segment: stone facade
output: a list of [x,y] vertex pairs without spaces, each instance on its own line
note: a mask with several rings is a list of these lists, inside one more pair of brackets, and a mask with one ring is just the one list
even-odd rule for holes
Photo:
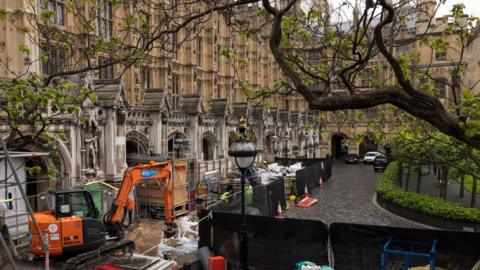
[[[134,162],[137,155],[151,155],[175,158],[187,158],[194,162],[197,180],[207,171],[219,169],[223,175],[232,170],[235,165],[227,153],[237,127],[239,116],[246,116],[254,133],[254,140],[259,151],[258,160],[272,160],[275,155],[284,153],[285,136],[288,132],[289,157],[293,155],[292,147],[299,145],[312,157],[314,144],[319,145],[319,141],[306,141],[303,137],[306,132],[313,133],[315,122],[306,102],[298,96],[268,98],[269,108],[247,101],[238,82],[243,81],[254,87],[268,87],[282,78],[281,72],[268,50],[268,42],[266,34],[259,40],[249,39],[231,32],[227,25],[226,16],[215,12],[193,35],[182,29],[178,34],[178,41],[192,35],[179,45],[178,52],[169,52],[154,48],[149,54],[154,61],[147,61],[141,65],[124,70],[121,66],[114,65],[111,76],[106,77],[98,72],[88,72],[66,78],[95,92],[97,98],[94,102],[87,100],[82,107],[82,115],[88,120],[81,124],[69,119],[68,115],[50,127],[49,133],[63,132],[66,136],[65,140],[56,139],[55,147],[59,149],[59,154],[41,161],[42,168],[55,167],[60,171],[60,181],[50,183],[50,188],[77,186],[92,180],[104,179],[116,181],[121,179],[129,161]],[[5,50],[0,52],[2,58],[8,57],[12,64],[9,68],[19,71],[25,69],[24,57],[18,50],[19,44],[26,44],[32,51],[32,59],[39,58],[39,48],[17,29],[5,21],[0,21],[0,35],[6,42]],[[247,61],[246,69],[236,70],[229,60],[220,55],[222,48],[235,48],[236,53]],[[34,1],[2,1],[0,7],[12,12],[18,9],[27,10]],[[152,7],[140,2],[137,8],[146,14],[150,25],[155,25],[158,19]],[[236,20],[247,20],[249,15],[257,11],[255,6],[244,6]],[[113,9],[113,32],[121,23],[114,20],[125,15],[125,10]],[[66,15],[62,27],[69,28],[76,20]],[[32,72],[42,75],[42,64],[32,65]],[[0,72],[5,79],[10,77],[2,65]],[[165,4],[163,0],[153,0],[149,3]],[[2,133],[9,130],[5,124],[1,126]],[[182,139],[181,145],[177,147],[178,138]],[[296,150],[295,154],[300,155],[304,152]]]
[[[367,117],[359,119],[359,111],[351,110],[345,111],[347,117],[340,122],[333,113],[310,111],[307,103],[300,96],[270,97],[266,101],[270,106],[262,106],[247,101],[238,82],[242,81],[254,87],[269,87],[283,76],[268,49],[268,30],[265,26],[256,39],[247,38],[231,32],[227,24],[232,18],[215,12],[202,26],[192,33],[184,29],[177,34],[176,40],[184,40],[175,51],[169,52],[155,48],[149,53],[152,60],[125,70],[120,66],[115,66],[109,79],[94,72],[71,76],[67,78],[96,92],[97,100],[84,102],[82,114],[89,120],[83,125],[68,120],[68,115],[54,124],[49,132],[63,132],[67,137],[65,141],[56,140],[55,145],[59,150],[58,157],[43,160],[44,167],[53,166],[59,168],[61,181],[56,182],[57,186],[67,187],[79,185],[93,179],[120,180],[128,165],[127,160],[135,161],[135,154],[155,155],[185,158],[194,160],[197,180],[208,170],[219,170],[224,174],[232,170],[234,165],[227,153],[237,127],[239,116],[247,116],[248,123],[254,132],[254,140],[259,151],[258,161],[271,160],[276,156],[291,157],[298,156],[319,157],[341,151],[341,139],[368,131],[368,120],[375,115],[375,108],[361,112]],[[6,21],[0,21],[0,37],[7,42],[5,48],[0,51],[0,57],[10,60],[10,69],[20,71],[25,69],[25,58],[18,50],[19,44],[26,44],[32,51],[32,58],[38,58],[39,48],[17,29]],[[447,75],[456,61],[447,50],[446,57],[431,64],[435,76],[450,79]],[[424,17],[418,17],[412,27],[405,30],[404,36],[399,36],[398,41],[410,39],[421,34],[426,24]],[[234,48],[238,56],[246,60],[246,68],[238,70],[220,52],[225,48]],[[260,25],[260,21],[255,21],[259,16],[248,17],[257,11],[256,6],[244,6],[234,19]],[[157,25],[160,19],[155,16],[153,6],[140,1],[135,8],[147,15],[148,24]],[[416,41],[401,50],[407,52],[418,52],[423,59],[430,59],[432,52]],[[383,58],[379,58],[368,65],[381,67],[383,71],[379,76],[393,84],[394,80],[391,71]],[[0,7],[10,12],[19,9],[27,9],[31,1],[2,1]],[[116,19],[125,16],[125,10],[113,9],[113,31],[117,31],[121,22]],[[362,154],[370,147],[352,142],[348,146],[348,152]],[[317,7],[328,9],[327,1],[313,1]],[[328,119],[322,126],[315,117],[321,113]],[[32,72],[43,73],[40,63],[32,66]],[[0,65],[0,75],[8,79],[8,71]],[[171,1],[151,0],[151,4],[164,5]],[[64,23],[67,28],[75,21],[67,16]],[[423,1],[430,8],[436,1]],[[3,133],[9,129],[4,123],[0,128]],[[449,94],[446,90],[446,95],[441,98],[448,102]],[[441,19],[433,23],[440,29]],[[180,147],[174,142],[179,139],[183,140]],[[314,48],[309,53],[316,53]]]

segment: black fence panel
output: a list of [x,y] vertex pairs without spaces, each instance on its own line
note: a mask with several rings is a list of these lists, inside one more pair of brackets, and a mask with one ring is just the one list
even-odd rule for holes
[[[328,230],[328,226],[324,223],[320,221],[289,219],[277,219],[269,217],[255,216],[247,216],[248,232],[248,261],[249,269],[281,270],[283,269],[287,270],[295,269],[295,263],[306,260],[314,262],[320,265],[324,265],[328,264],[328,252],[327,248]],[[241,223],[241,215],[212,212],[213,219],[200,227],[200,246],[204,245],[208,245],[214,253],[226,257],[228,264],[228,269],[238,269],[239,253],[239,235]],[[211,226],[212,230],[208,227]]]
[[380,245],[384,244],[388,236],[398,240],[422,242],[431,243],[434,238],[438,241],[436,261],[436,265],[442,269],[457,270],[466,270],[471,269],[480,258],[480,234],[469,232],[406,228],[379,226],[341,223],[334,223],[330,225],[330,233],[331,247],[333,250],[335,266],[335,270],[371,270],[380,269]]
[[[284,193],[284,179],[280,177],[280,179],[273,181],[267,185],[257,186],[253,187],[253,194],[252,203],[246,205],[246,213],[252,215],[257,215],[273,217],[275,216],[279,201],[284,210],[286,206],[286,201]],[[237,192],[236,196],[229,198],[226,202],[220,201],[210,207],[209,210],[226,213],[240,213],[241,205],[241,194]]]
[[305,167],[309,167],[314,165],[318,167],[322,174],[323,181],[327,181],[332,175],[332,159],[328,158],[307,159],[287,158],[289,159],[283,158],[277,158],[279,157],[275,158],[275,162],[283,166],[289,166],[296,163],[301,162]]

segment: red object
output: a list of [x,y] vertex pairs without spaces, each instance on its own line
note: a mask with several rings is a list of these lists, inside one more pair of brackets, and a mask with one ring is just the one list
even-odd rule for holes
[[224,257],[222,256],[209,256],[208,259],[208,270],[226,270],[226,261]]
[[299,207],[307,208],[312,206],[313,204],[317,203],[318,200],[310,197],[305,197],[305,198],[301,200],[301,201],[296,204]]
[[123,268],[120,268],[113,265],[113,263],[105,263],[107,264],[98,265],[93,267],[92,270],[123,270]]

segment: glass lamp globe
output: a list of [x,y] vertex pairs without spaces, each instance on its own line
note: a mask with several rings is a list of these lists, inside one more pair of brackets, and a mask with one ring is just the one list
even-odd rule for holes
[[251,166],[255,160],[256,155],[256,151],[255,146],[253,143],[249,142],[236,142],[231,145],[231,146],[228,152],[229,155],[234,157],[236,163],[239,169],[245,169]]

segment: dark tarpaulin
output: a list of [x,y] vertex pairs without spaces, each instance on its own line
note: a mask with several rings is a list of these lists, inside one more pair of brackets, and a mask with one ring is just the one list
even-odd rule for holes
[[333,250],[335,266],[335,270],[371,270],[380,269],[380,245],[384,244],[389,235],[398,240],[413,241],[431,243],[433,239],[437,239],[438,243],[438,251],[436,259],[437,267],[452,270],[466,270],[471,269],[480,258],[480,234],[468,232],[405,228],[380,226],[339,223],[334,223],[330,225],[330,234],[331,246]]
[[316,188],[319,186],[319,180],[321,173],[320,163],[316,163],[314,164],[303,168],[303,169],[296,171],[296,184],[297,196],[301,196],[304,194],[305,186],[309,187],[308,188],[309,193],[310,193]]
[[[255,216],[247,216],[248,232],[248,261],[249,269],[282,270],[280,269],[291,270],[295,268],[295,263],[306,260],[312,261],[320,265],[324,265],[328,264],[328,254],[327,250],[328,228],[326,224],[320,221],[291,219],[277,219],[269,217]],[[209,222],[213,229],[211,231],[204,223],[200,228],[200,246],[210,244],[210,247],[214,253],[225,257],[229,263],[228,269],[238,269],[234,263],[238,262],[239,250],[239,234],[241,222],[241,215],[213,212],[213,219]],[[213,242],[209,242],[212,236]]]

